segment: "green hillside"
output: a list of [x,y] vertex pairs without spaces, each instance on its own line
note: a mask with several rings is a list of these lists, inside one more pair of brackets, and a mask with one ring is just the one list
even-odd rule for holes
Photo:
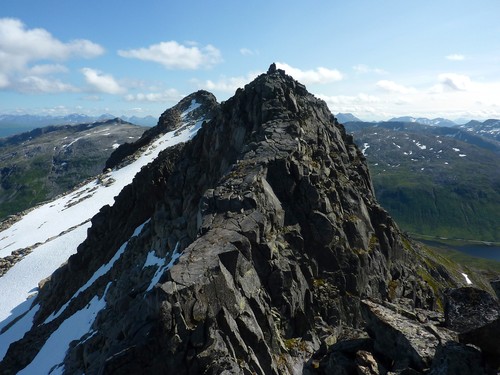
[[402,228],[408,232],[439,237],[495,241],[500,242],[500,154],[482,146],[481,142],[464,142],[451,135],[443,134],[443,128],[428,127],[415,124],[401,126],[391,125],[375,126],[371,124],[367,126],[352,127],[355,140],[364,152],[369,164],[377,198],[383,207],[388,210]]

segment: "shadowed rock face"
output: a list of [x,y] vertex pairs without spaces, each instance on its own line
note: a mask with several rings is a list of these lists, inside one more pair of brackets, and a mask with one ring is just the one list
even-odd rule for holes
[[215,96],[207,91],[200,90],[183,98],[178,104],[162,113],[156,126],[145,131],[141,138],[134,142],[123,144],[112,153],[106,163],[104,170],[114,168],[123,163],[130,162],[136,152],[143,147],[146,147],[157,137],[168,132],[178,129],[181,125],[188,126],[193,124],[198,119],[203,118],[209,121],[218,105]]
[[[105,207],[93,220],[89,236],[72,258],[45,283],[38,297],[41,307],[35,318],[34,330],[10,349],[2,366],[7,371],[24,367],[34,357],[49,335],[69,316],[83,307],[96,295],[106,300],[106,307],[100,311],[90,332],[71,344],[65,359],[65,371],[69,373],[287,374],[298,373],[322,373],[313,359],[327,353],[327,348],[346,337],[359,339],[352,360],[364,368],[376,368],[377,364],[369,352],[374,346],[355,332],[364,325],[359,302],[366,297],[396,301],[402,298],[412,307],[432,309],[440,294],[420,278],[422,270],[440,285],[456,285],[454,278],[443,268],[433,273],[386,212],[375,202],[371,181],[364,157],[328,110],[327,106],[281,70],[273,67],[222,104],[210,106],[210,119],[192,141],[167,150],[136,176],[133,183],[121,193],[113,207]],[[109,272],[71,302],[62,314],[48,324],[42,324],[48,316],[65,304],[101,265],[107,262],[127,240],[128,247]],[[431,362],[427,355],[422,362],[414,361],[420,371]],[[158,127],[162,127],[175,112],[161,117]],[[142,232],[131,239],[134,229],[145,222]],[[147,259],[161,259],[160,264],[147,266]],[[191,106],[188,99],[182,106]]]

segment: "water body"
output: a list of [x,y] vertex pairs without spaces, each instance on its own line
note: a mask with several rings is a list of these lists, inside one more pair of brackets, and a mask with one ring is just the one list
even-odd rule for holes
[[471,256],[500,261],[500,246],[483,244],[452,245],[444,243],[438,241],[424,240],[420,239],[419,241],[428,245],[438,247],[444,247],[459,251]]

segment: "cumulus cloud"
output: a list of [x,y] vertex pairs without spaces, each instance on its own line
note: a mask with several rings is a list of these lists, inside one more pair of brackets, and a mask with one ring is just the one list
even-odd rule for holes
[[447,55],[446,58],[447,60],[456,61],[463,61],[465,58],[465,56],[460,54],[450,54],[452,55]]
[[446,73],[438,75],[439,80],[441,84],[448,88],[452,90],[461,91],[467,91],[471,86],[471,80],[468,76],[459,74],[451,73]]
[[240,50],[240,54],[244,56],[250,56],[257,55],[260,53],[256,50],[252,50],[248,48],[241,48]]
[[125,92],[125,89],[121,87],[117,81],[111,75],[105,74],[97,70],[89,68],[84,68],[80,70],[84,76],[87,83],[93,88],[99,92],[110,94],[121,94]]
[[41,77],[37,76],[26,76],[16,81],[16,89],[19,91],[29,93],[53,93],[72,92],[76,92],[79,90],[71,85],[54,79]]
[[317,68],[312,70],[302,70],[291,66],[285,63],[276,62],[277,68],[282,69],[288,74],[294,77],[298,81],[304,84],[322,84],[334,82],[342,80],[343,76],[341,72],[335,69],[330,69],[322,67]]
[[326,102],[330,105],[358,105],[379,103],[381,101],[378,97],[371,95],[361,93],[356,95],[351,96],[345,95],[338,95],[332,96],[322,95],[318,95],[318,97]]
[[57,73],[64,73],[68,72],[68,68],[63,65],[59,64],[40,64],[42,65],[37,65],[33,66],[27,70],[27,73],[38,76],[41,75],[45,75]]
[[[68,69],[59,63],[51,64],[46,62],[59,62],[74,58],[91,58],[104,54],[104,49],[99,45],[88,40],[73,40],[65,43],[52,36],[47,30],[40,28],[29,29],[19,19],[9,18],[0,18],[0,88],[24,92],[72,92],[76,90],[73,86],[62,82],[58,79],[46,77],[47,75],[65,73]],[[43,60],[44,64],[32,65],[39,61]]]
[[65,43],[55,38],[47,31],[41,28],[29,29],[18,19],[6,18],[0,19],[0,52],[0,67],[3,71],[22,70],[30,62],[41,60],[53,60],[60,61],[75,57],[91,58],[101,55],[105,50],[99,45],[87,40],[75,40]]
[[229,77],[221,76],[217,81],[211,80],[207,80],[202,82],[195,80],[192,81],[201,89],[212,91],[218,91],[230,93],[234,93],[238,88],[241,88],[254,79],[263,72],[250,72],[245,76]]
[[345,113],[351,113],[362,118],[367,118],[372,119],[382,115],[380,109],[383,104],[382,99],[376,96],[363,93],[361,93],[354,95],[326,95],[322,94],[318,95],[319,98],[325,101],[332,112],[336,113],[340,112]]
[[201,68],[211,67],[222,61],[221,54],[219,50],[210,44],[201,48],[195,44],[191,43],[187,46],[180,44],[175,41],[169,41],[152,45],[146,48],[133,49],[129,50],[119,50],[118,55],[127,58],[133,58],[145,61],[150,61],[158,63],[169,69],[182,69],[193,70]]
[[183,96],[175,89],[169,89],[161,92],[141,93],[133,94],[129,94],[125,96],[125,100],[131,102],[164,102],[179,101]]
[[415,93],[417,90],[411,87],[407,87],[399,84],[393,81],[387,80],[381,80],[376,83],[376,86],[386,91],[394,93],[406,94]]
[[352,67],[354,71],[360,74],[373,73],[380,75],[384,75],[389,73],[388,72],[382,69],[378,68],[373,68],[363,64],[359,64]]

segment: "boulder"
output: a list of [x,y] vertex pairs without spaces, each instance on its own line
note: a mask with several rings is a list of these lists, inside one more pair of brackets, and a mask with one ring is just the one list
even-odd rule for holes
[[452,375],[465,374],[484,375],[491,374],[488,370],[485,365],[480,351],[473,347],[455,342],[448,342],[447,344],[441,345],[437,348],[435,357],[430,370],[429,375]]
[[451,334],[434,326],[420,323],[408,317],[412,314],[402,314],[379,303],[369,300],[363,300],[361,305],[363,315],[366,321],[368,334],[374,339],[374,350],[379,353],[390,358],[394,363],[394,370],[402,370],[406,368],[411,368],[420,371],[430,367],[437,348],[442,341],[452,340],[453,338]]
[[500,314],[500,304],[495,298],[485,291],[474,287],[463,287],[461,288],[453,289],[447,293],[445,305],[445,326],[448,328],[460,333],[470,331],[486,325],[498,319]]

